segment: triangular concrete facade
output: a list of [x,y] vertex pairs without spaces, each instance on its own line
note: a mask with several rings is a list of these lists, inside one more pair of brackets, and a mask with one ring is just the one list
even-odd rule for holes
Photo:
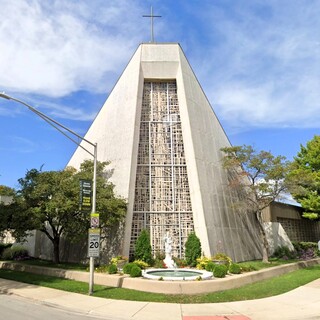
[[[201,241],[203,253],[208,257],[222,251],[238,261],[260,258],[260,248],[257,227],[253,216],[239,214],[232,206],[232,198],[227,186],[227,177],[221,165],[221,148],[231,144],[212,109],[179,44],[160,44],[150,43],[140,45],[122,74],[84,138],[98,143],[98,161],[111,161],[110,166],[113,170],[112,181],[116,187],[116,192],[128,200],[128,210],[125,225],[125,232],[122,246],[124,255],[128,255],[134,239],[134,232],[138,232],[143,227],[151,228],[153,233],[151,235],[154,252],[163,251],[163,238],[165,229],[169,230],[172,238],[180,237],[176,244],[176,248],[183,247],[186,240],[186,234],[194,230]],[[161,83],[170,83],[166,86],[176,86],[172,89],[178,113],[169,115],[171,121],[174,115],[179,120],[172,123],[181,129],[182,137],[178,137],[179,132],[174,132],[183,144],[180,149],[188,176],[183,178],[187,187],[186,198],[190,197],[192,213],[188,215],[186,209],[177,202],[179,189],[171,191],[180,183],[179,177],[172,177],[170,193],[174,199],[168,200],[168,206],[163,207],[163,200],[169,198],[163,192],[165,181],[158,185],[161,200],[151,195],[153,191],[146,191],[152,202],[162,203],[162,208],[171,207],[157,216],[149,201],[147,205],[151,208],[149,213],[137,208],[137,198],[140,192],[137,166],[142,168],[140,152],[143,147],[143,123],[150,123],[147,140],[150,141],[150,126],[152,121],[142,121],[142,109],[152,103],[153,97],[162,97],[167,93],[152,91],[154,87],[158,87],[158,83],[165,88]],[[90,157],[81,148],[77,148],[68,165],[78,167],[83,160]],[[155,226],[156,222],[150,222],[152,217],[162,225],[164,217],[170,218],[170,210],[175,210],[179,225],[175,226],[169,221],[166,226]],[[166,121],[154,121],[155,125],[162,122],[155,132],[161,131],[163,136],[173,132],[172,127],[166,127]],[[173,163],[163,165],[159,172],[163,172],[164,165],[173,172],[184,167]],[[143,164],[151,172],[154,167],[153,160],[149,160],[149,164]],[[155,158],[152,145],[147,152],[150,158]],[[175,201],[182,209],[172,209],[171,205]],[[173,139],[165,149],[173,151]],[[145,216],[146,221],[142,222],[135,215]],[[183,250],[174,251],[174,255],[183,255]],[[147,180],[151,189],[153,183],[150,176]],[[189,221],[179,223],[185,219]],[[134,228],[133,221],[137,224]]]

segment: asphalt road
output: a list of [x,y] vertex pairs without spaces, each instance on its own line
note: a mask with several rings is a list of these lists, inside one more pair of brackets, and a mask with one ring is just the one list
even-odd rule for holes
[[99,318],[85,315],[70,311],[59,309],[33,301],[15,296],[3,294],[0,294],[0,319],[3,320],[64,320],[94,320],[101,319],[114,320],[114,318],[100,317]]

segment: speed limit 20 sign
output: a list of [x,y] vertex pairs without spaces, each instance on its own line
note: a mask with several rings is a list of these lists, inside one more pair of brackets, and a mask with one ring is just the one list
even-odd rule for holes
[[100,229],[98,228],[94,228],[96,229],[89,229],[88,240],[88,257],[99,257],[100,247]]

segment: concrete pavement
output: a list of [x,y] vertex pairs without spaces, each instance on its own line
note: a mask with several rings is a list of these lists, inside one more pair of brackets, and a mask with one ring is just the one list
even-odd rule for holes
[[66,292],[58,290],[26,284],[8,280],[0,279],[0,292],[4,294],[12,294],[44,304],[67,310],[71,310],[102,318],[145,320],[219,320],[287,320],[313,320],[320,319],[320,279],[314,281],[289,292],[278,296],[255,300],[224,303],[198,304],[178,304],[128,301],[106,299]]

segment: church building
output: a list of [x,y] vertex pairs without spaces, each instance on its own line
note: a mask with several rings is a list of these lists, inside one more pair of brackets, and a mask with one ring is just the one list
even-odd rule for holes
[[[179,43],[150,43],[140,44],[85,136],[87,140],[97,143],[98,161],[111,161],[108,167],[112,169],[111,181],[115,184],[115,192],[127,200],[128,206],[121,246],[120,254],[133,256],[135,242],[142,229],[147,229],[150,233],[153,254],[163,251],[165,234],[169,234],[172,240],[172,254],[177,257],[184,258],[185,243],[189,234],[194,231],[199,238],[204,256],[210,256],[222,251],[236,261],[259,259],[261,255],[259,235],[254,215],[240,212],[233,206],[234,196],[228,186],[228,178],[221,162],[223,155],[220,148],[230,146],[230,142],[199,83]],[[89,155],[78,146],[68,165],[78,168]]]

